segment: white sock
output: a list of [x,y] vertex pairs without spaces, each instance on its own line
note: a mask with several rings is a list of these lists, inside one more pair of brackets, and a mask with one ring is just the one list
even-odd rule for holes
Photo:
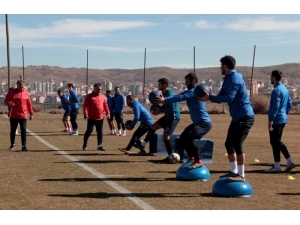
[[144,147],[145,147],[147,143],[147,142],[144,141],[140,144]]
[[111,130],[111,133],[113,133],[113,130]]
[[276,169],[281,169],[280,166],[280,162],[275,162],[275,165],[274,165]]
[[287,157],[287,164],[289,165],[293,164],[293,162],[290,156],[288,159]]
[[238,168],[238,175],[242,177],[245,177],[244,171],[244,167],[246,166],[242,165],[239,165],[237,166]]
[[230,162],[230,164],[231,172],[236,173],[238,172],[237,163],[237,161],[233,162]]
[[114,132],[112,133],[116,133],[116,129],[111,130]]
[[119,129],[119,134],[122,134],[121,129]]
[[126,130],[125,131],[124,129],[123,134],[126,135]]

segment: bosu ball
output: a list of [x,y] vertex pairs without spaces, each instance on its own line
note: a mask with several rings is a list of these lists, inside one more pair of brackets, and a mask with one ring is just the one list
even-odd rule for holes
[[176,178],[177,180],[196,181],[205,181],[210,180],[210,173],[208,169],[203,164],[202,167],[201,167],[189,170],[189,169],[186,168],[192,164],[192,162],[189,162],[182,164],[182,166],[178,168],[177,172],[176,173]]
[[224,178],[221,178],[215,182],[212,188],[212,194],[213,196],[228,197],[251,197],[253,192],[252,187],[249,182],[245,181],[244,182],[230,181],[227,180],[227,177],[222,177]]

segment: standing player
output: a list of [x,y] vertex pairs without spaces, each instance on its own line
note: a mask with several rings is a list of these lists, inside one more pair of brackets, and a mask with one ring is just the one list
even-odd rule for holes
[[192,124],[185,128],[185,130],[181,133],[180,137],[180,141],[183,146],[189,157],[189,161],[194,162],[186,168],[190,170],[197,168],[202,167],[202,162],[201,157],[199,154],[198,147],[194,141],[196,139],[200,139],[211,130],[212,126],[211,120],[209,115],[206,109],[206,106],[204,102],[200,102],[195,98],[194,94],[194,90],[197,85],[198,81],[197,75],[193,73],[190,73],[185,76],[185,82],[188,89],[183,92],[173,96],[165,97],[167,98],[161,97],[156,97],[155,103],[159,104],[164,103],[168,104],[176,102],[186,101],[187,106],[188,106],[191,118],[193,122]]
[[114,121],[114,111],[113,113],[114,105],[114,98],[115,97],[111,96],[111,90],[107,90],[106,92],[107,102],[110,112],[110,118],[107,119],[108,125],[109,123],[110,131],[110,135],[116,135],[116,130],[115,125],[113,119]]
[[220,67],[222,75],[224,75],[224,81],[221,89],[217,96],[209,95],[206,91],[204,97],[198,99],[204,101],[211,100],[209,101],[219,103],[223,102],[227,102],[229,107],[230,115],[233,118],[228,129],[227,137],[225,142],[225,146],[227,150],[231,171],[227,174],[220,177],[226,177],[230,181],[236,181],[245,182],[245,155],[242,146],[250,130],[254,123],[254,112],[252,108],[251,103],[248,96],[247,89],[241,74],[235,70],[236,61],[232,56],[226,55],[220,59],[221,67]]
[[[126,134],[125,126],[123,120],[123,112],[125,105],[125,101],[124,94],[123,96],[120,92],[120,88],[117,86],[116,88],[115,86],[114,104],[113,110],[115,119],[117,123],[118,133],[116,133],[116,135],[123,136],[127,135]],[[123,135],[122,133],[121,126],[123,130]]]
[[282,77],[282,72],[277,70],[273,70],[271,76],[271,83],[275,86],[271,94],[270,107],[268,113],[268,127],[269,131],[270,141],[273,151],[273,157],[275,163],[273,167],[264,172],[270,173],[274,173],[281,172],[280,163],[280,152],[282,152],[287,161],[287,166],[284,172],[290,172],[295,166],[291,158],[287,148],[281,140],[282,135],[285,125],[288,121],[287,115],[291,109],[292,105],[292,100],[287,89],[280,81]]
[[[161,107],[157,108],[156,109],[152,114],[157,115],[161,112],[165,112],[165,115],[158,120],[152,125],[150,130],[147,134],[144,140],[141,145],[137,145],[135,146],[143,151],[145,147],[148,142],[152,139],[155,134],[155,131],[162,128],[164,129],[163,136],[164,143],[167,151],[168,155],[172,155],[172,148],[170,138],[181,118],[180,113],[179,107],[177,102],[169,103],[165,102]],[[158,80],[158,87],[159,89],[162,93],[164,98],[167,98],[171,96],[174,96],[174,92],[170,89],[168,87],[169,83],[168,79],[164,78],[162,78]],[[161,162],[170,163],[169,157],[164,158]]]
[[62,105],[57,108],[60,109],[63,107],[65,111],[62,120],[63,124],[65,128],[62,132],[69,133],[71,133],[70,115],[70,105],[65,101],[68,101],[68,98],[66,94],[63,94],[62,90],[58,90],[58,96],[60,97]]
[[[134,132],[130,141],[126,148],[120,148],[118,149],[122,152],[129,153],[131,148],[133,147],[133,145],[140,141],[140,137],[141,137],[150,130],[153,123],[152,117],[151,116],[147,109],[137,101],[136,101],[132,95],[128,95],[126,98],[127,105],[131,107],[133,110],[134,118],[132,122],[125,128],[128,130],[132,130],[138,121],[141,121],[140,125],[135,132]],[[138,153],[141,154],[145,154],[147,153],[143,150],[142,150]]]
[[25,84],[24,80],[18,80],[17,83],[17,88],[9,91],[6,96],[5,101],[4,100],[5,105],[10,106],[10,137],[11,145],[9,149],[13,151],[15,144],[15,132],[19,123],[20,126],[21,134],[22,151],[27,151],[26,142],[26,132],[27,118],[29,113],[29,120],[31,121],[33,117],[33,111],[29,93],[25,88]]
[[78,105],[79,99],[74,88],[73,82],[68,84],[69,96],[69,101],[67,100],[64,101],[70,104],[70,110],[71,108],[70,115],[70,119],[72,127],[72,131],[73,130],[70,134],[72,136],[78,136],[78,129],[77,118],[79,111],[79,107]]
[[87,95],[84,101],[83,108],[84,115],[84,119],[87,120],[87,127],[86,131],[84,135],[83,146],[83,150],[87,150],[87,145],[88,139],[92,132],[93,132],[93,127],[95,126],[96,127],[98,146],[97,150],[105,151],[104,147],[102,146],[103,138],[103,114],[105,111],[108,120],[110,116],[110,113],[105,96],[101,93],[102,89],[100,83],[96,83],[95,85],[94,83],[94,88],[93,92]]

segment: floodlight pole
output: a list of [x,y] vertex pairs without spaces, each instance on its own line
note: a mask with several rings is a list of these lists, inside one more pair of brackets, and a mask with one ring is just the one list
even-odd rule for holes
[[22,54],[23,68],[23,78],[21,79],[25,80],[24,69],[24,49],[22,45]]
[[195,45],[194,47],[194,74],[195,72]]
[[6,30],[7,46],[7,55],[8,71],[8,89],[10,88],[11,84],[10,66],[10,58],[9,43],[9,35],[8,20],[8,16],[9,15],[5,14],[6,22]]
[[253,90],[252,89],[253,75],[254,64],[255,56],[256,45],[254,45],[254,47],[253,59],[252,68],[251,78],[250,87],[250,101],[251,103],[252,96],[253,92],[252,94]]
[[88,49],[87,51],[87,65],[86,78],[86,96],[88,93]]
[[145,74],[146,60],[146,49],[145,47],[144,60],[144,70],[143,85],[143,100],[144,102],[143,101],[144,105],[146,100],[144,99],[146,99],[145,96]]

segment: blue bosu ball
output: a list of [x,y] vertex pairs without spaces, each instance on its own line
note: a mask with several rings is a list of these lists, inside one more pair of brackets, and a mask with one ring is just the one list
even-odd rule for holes
[[226,176],[225,178],[221,178],[215,182],[212,188],[212,194],[213,196],[230,197],[248,197],[252,196],[253,190],[252,192],[252,187],[249,182],[245,181],[246,182],[236,182],[228,181]]
[[192,164],[192,162],[188,162],[190,163],[185,163],[180,167],[178,169],[176,173],[176,179],[179,180],[199,181],[206,181],[210,179],[210,173],[208,169],[203,164],[202,167],[190,170],[187,169],[188,166]]
[[156,90],[155,90],[151,92],[150,92],[148,97],[151,104],[155,104],[154,101],[156,97],[160,97],[162,95],[160,91]]

